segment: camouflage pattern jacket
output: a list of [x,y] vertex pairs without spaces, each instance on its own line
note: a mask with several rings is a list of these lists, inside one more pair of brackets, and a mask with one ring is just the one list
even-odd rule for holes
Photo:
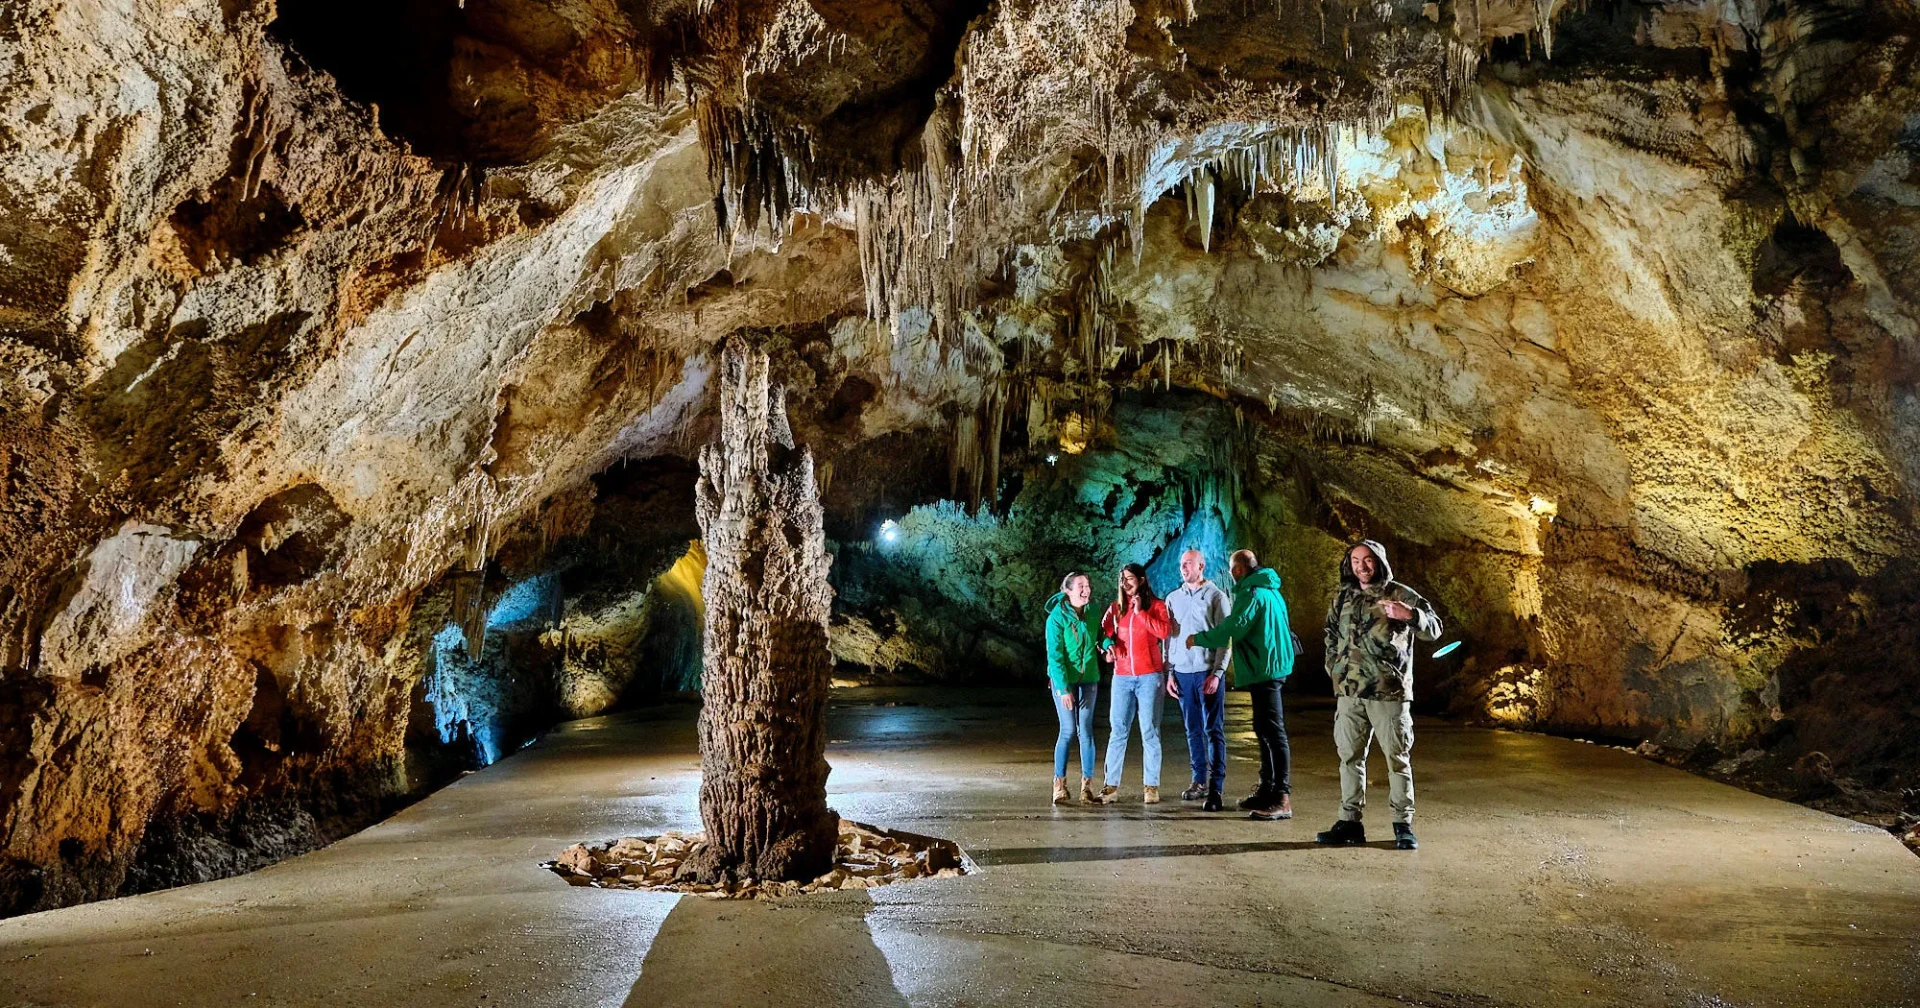
[[[1352,571],[1349,554],[1341,562],[1341,586],[1331,603],[1325,626],[1326,668],[1336,695],[1382,701],[1409,701],[1413,694],[1413,646],[1416,638],[1429,642],[1441,636],[1443,624],[1430,603],[1412,589],[1394,580],[1383,546],[1370,540],[1363,542],[1379,561],[1381,576],[1372,587],[1362,587]],[[1389,600],[1401,602],[1414,611],[1412,621],[1389,620],[1381,604]]]

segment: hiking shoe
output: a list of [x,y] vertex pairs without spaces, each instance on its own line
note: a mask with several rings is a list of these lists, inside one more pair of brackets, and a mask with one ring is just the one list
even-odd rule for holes
[[1098,799],[1094,790],[1093,779],[1090,776],[1082,778],[1080,794],[1082,801],[1090,804],[1097,803]]
[[1395,839],[1395,848],[1401,850],[1418,850],[1418,843],[1409,823],[1395,822],[1393,828]]
[[1223,810],[1223,802],[1221,793],[1218,791],[1209,791],[1206,797],[1203,811],[1212,812],[1218,812]]
[[1161,802],[1158,786],[1145,786],[1143,790],[1143,804],[1156,804]]
[[1094,800],[1097,804],[1112,804],[1118,802],[1118,790],[1117,786],[1105,786]]
[[1283,793],[1277,796],[1277,801],[1270,800],[1266,806],[1253,809],[1249,811],[1249,818],[1261,821],[1270,821],[1291,819],[1293,815],[1289,794]]
[[1316,842],[1325,845],[1359,845],[1365,843],[1364,828],[1360,821],[1337,820],[1330,829],[1316,834]]
[[1053,778],[1052,800],[1053,804],[1067,804],[1072,800],[1067,787],[1067,777],[1061,776]]
[[1207,789],[1204,783],[1196,781],[1183,791],[1180,796],[1183,801],[1198,801],[1204,799],[1207,794]]
[[1236,807],[1243,811],[1250,811],[1257,808],[1265,807],[1269,802],[1269,787],[1263,784],[1252,794],[1238,802]]

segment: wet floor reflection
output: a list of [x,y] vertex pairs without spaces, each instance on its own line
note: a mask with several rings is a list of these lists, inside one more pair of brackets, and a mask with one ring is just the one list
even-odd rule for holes
[[865,893],[849,893],[838,896],[779,904],[683,897],[667,916],[644,959],[640,974],[625,1001],[627,1008],[655,1008],[660,1005],[765,1006],[906,1006],[908,1002],[895,986],[888,960],[875,944],[866,919],[872,903]]

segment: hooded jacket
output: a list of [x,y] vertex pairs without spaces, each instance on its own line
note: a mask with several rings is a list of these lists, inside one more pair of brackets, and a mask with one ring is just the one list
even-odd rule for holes
[[[1362,587],[1352,568],[1350,547],[1340,563],[1340,587],[1329,608],[1325,628],[1326,668],[1336,695],[1382,701],[1409,701],[1413,694],[1413,640],[1435,641],[1442,633],[1442,623],[1431,604],[1418,593],[1395,580],[1383,545],[1370,539],[1356,545],[1365,545],[1378,561],[1381,576],[1372,587]],[[1400,602],[1414,611],[1411,621],[1390,620],[1381,605],[1388,600]]]
[[1048,617],[1045,632],[1048,676],[1055,694],[1066,692],[1071,685],[1099,682],[1099,666],[1096,654],[1093,630],[1087,625],[1084,615],[1069,603],[1064,592],[1057,592],[1047,602]]
[[1244,688],[1290,675],[1295,657],[1286,604],[1280,592],[1281,578],[1270,568],[1262,567],[1239,579],[1234,586],[1232,610],[1225,619],[1210,629],[1193,635],[1196,646],[1210,648],[1232,645],[1229,682],[1233,688]]
[[1166,602],[1155,597],[1145,609],[1123,608],[1119,600],[1111,604],[1102,619],[1103,646],[1110,647],[1115,676],[1136,676],[1162,672],[1166,669],[1165,641],[1172,631],[1172,621]]

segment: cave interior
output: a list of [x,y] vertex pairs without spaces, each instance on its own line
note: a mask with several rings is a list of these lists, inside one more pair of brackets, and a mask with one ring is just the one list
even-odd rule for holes
[[1020,687],[1038,699],[1046,602],[1067,570],[1090,571],[1097,605],[1131,562],[1165,595],[1188,548],[1225,584],[1227,553],[1250,548],[1278,573],[1302,649],[1289,693],[1326,697],[1320,624],[1349,544],[1374,539],[1445,618],[1450,653],[1422,644],[1414,709],[1441,722],[1584,739],[1920,839],[1920,94],[1920,10],[1909,0],[1441,0],[1234,0],[508,0],[30,1],[0,17],[0,132],[0,891],[5,916],[233,876],[336,841],[580,718],[698,703],[707,556],[694,516],[699,450],[717,437],[714,347],[736,334],[767,350],[797,445],[812,452],[831,567],[834,687]]

